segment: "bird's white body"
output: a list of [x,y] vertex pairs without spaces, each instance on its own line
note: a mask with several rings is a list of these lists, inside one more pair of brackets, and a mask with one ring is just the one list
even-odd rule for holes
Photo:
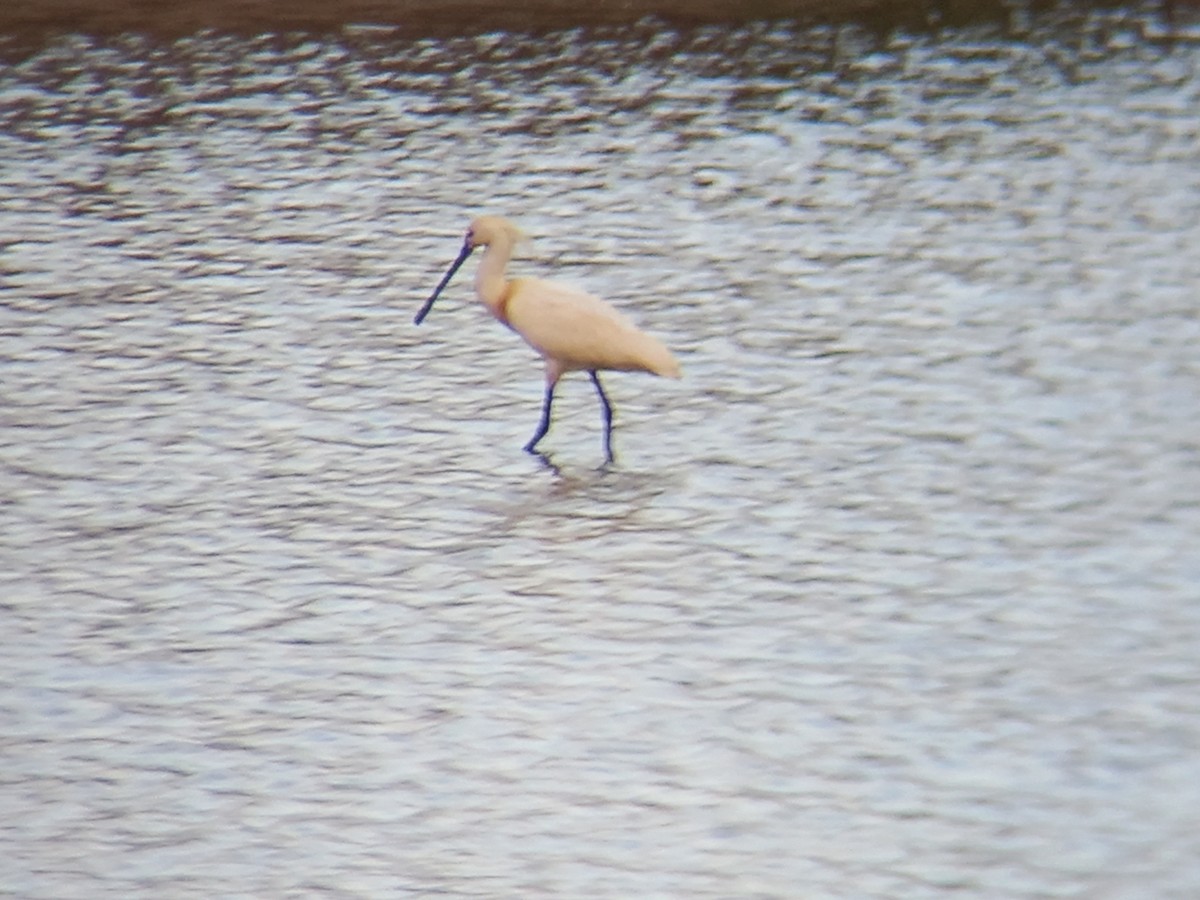
[[577,370],[644,371],[663,376],[678,378],[681,371],[670,351],[657,339],[639,330],[632,322],[601,299],[568,285],[536,278],[520,278],[509,281],[501,318],[545,359],[548,369],[555,368],[558,375]]
[[530,452],[549,428],[549,414],[555,386],[566,371],[589,371],[605,412],[605,450],[611,461],[611,409],[598,378],[598,370],[641,371],[673,378],[681,377],[680,367],[671,353],[659,340],[643,332],[606,302],[586,292],[555,281],[524,277],[507,280],[505,272],[521,233],[510,221],[499,217],[485,216],[474,219],[459,256],[415,319],[421,321],[444,286],[476,246],[487,246],[475,278],[476,295],[494,317],[515,331],[544,358],[546,369],[546,392],[542,423],[526,448]]

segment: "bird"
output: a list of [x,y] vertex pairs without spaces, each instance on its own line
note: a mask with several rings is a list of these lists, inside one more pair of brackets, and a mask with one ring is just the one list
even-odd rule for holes
[[525,236],[515,224],[502,216],[482,215],[471,222],[458,255],[413,320],[419,326],[453,276],[478,247],[486,248],[475,277],[476,296],[495,319],[517,333],[544,359],[545,386],[541,416],[535,432],[523,449],[532,455],[549,430],[554,393],[559,380],[570,371],[586,371],[599,397],[604,427],[603,446],[607,465],[615,461],[612,445],[613,407],[598,376],[601,370],[638,371],[676,379],[681,377],[681,367],[671,352],[660,340],[641,330],[607,302],[578,288],[553,280],[530,277],[505,278],[515,245]]

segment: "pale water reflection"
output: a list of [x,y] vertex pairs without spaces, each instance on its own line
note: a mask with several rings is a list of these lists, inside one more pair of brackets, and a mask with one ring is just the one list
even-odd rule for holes
[[[1153,43],[1148,14],[1116,10],[1059,22],[1031,17],[1021,35],[981,27],[927,36],[773,26],[675,31],[655,28],[403,43],[371,31],[325,40],[62,41],[0,70],[0,392],[3,803],[0,885],[16,897],[352,896],[609,897],[1194,897],[1200,888],[1199,442],[1197,425],[1200,253],[1200,53],[1195,42]],[[481,208],[514,216],[535,238],[523,270],[575,280],[618,304],[678,351],[683,382],[613,375],[619,466],[600,469],[599,418],[587,379],[566,380],[547,447],[558,474],[521,451],[540,410],[540,365],[518,339],[486,319],[462,278],[419,330],[410,321]]]

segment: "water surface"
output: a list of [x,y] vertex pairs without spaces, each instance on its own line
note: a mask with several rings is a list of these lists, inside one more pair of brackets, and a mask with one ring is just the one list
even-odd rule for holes
[[[246,896],[713,897],[1194,897],[1200,888],[1198,648],[1200,317],[1200,57],[1195,40],[1161,41],[1158,20],[1136,8],[920,34],[766,25],[674,31],[663,26],[417,41],[357,28],[331,38],[59,39],[0,70],[0,595],[2,604],[0,886],[21,898]],[[609,299],[677,350],[683,381],[611,374],[618,465],[603,469],[599,412],[586,378],[563,382],[546,464],[520,451],[538,419],[542,375],[535,355],[485,316],[462,275],[419,329],[414,315],[480,210],[511,215],[534,237],[517,269],[576,282]]]

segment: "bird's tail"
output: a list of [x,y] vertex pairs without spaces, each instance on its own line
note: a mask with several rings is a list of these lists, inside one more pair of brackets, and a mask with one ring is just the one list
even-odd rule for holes
[[656,375],[677,379],[682,378],[682,371],[679,363],[669,349],[656,339],[651,338],[645,350],[646,369]]

